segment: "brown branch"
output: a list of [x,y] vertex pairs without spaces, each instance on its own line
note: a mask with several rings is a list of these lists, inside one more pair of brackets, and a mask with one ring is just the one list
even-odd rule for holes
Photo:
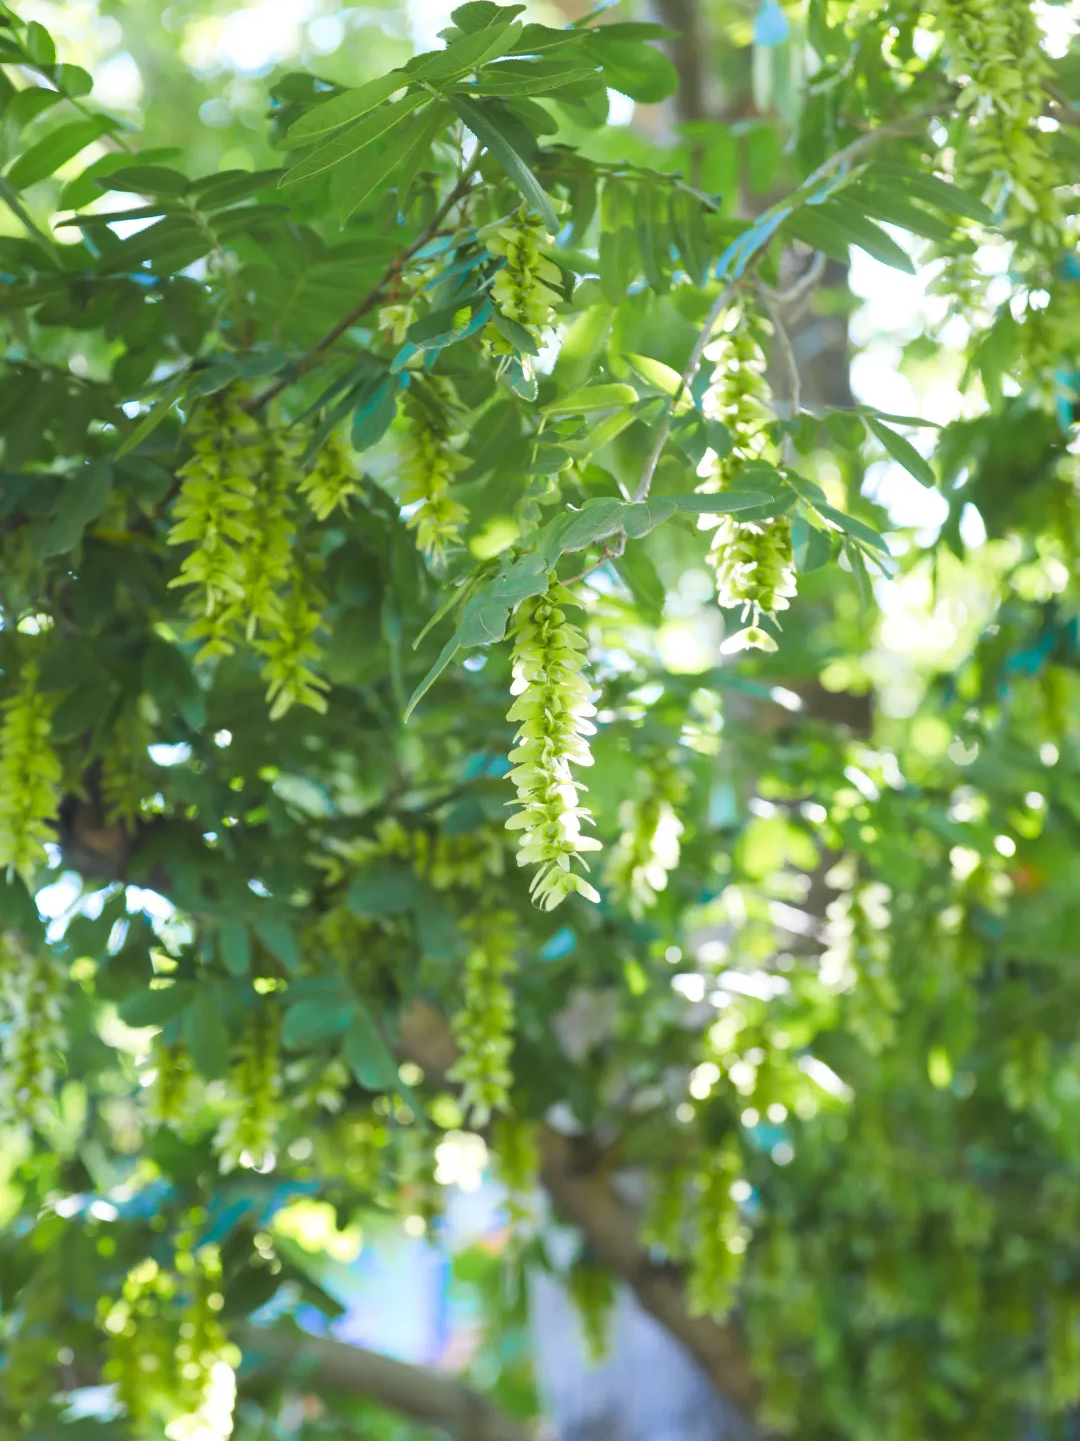
[[327,1390],[364,1397],[419,1422],[436,1426],[462,1441],[535,1441],[531,1430],[491,1405],[485,1398],[453,1377],[336,1340],[309,1336],[301,1332],[257,1327],[249,1324],[236,1334],[247,1361],[313,1390]]
[[605,1179],[597,1176],[593,1157],[586,1155],[583,1165],[580,1144],[546,1127],[541,1134],[541,1181],[561,1213],[579,1229],[603,1263],[629,1286],[640,1304],[680,1342],[710,1380],[720,1396],[739,1410],[745,1422],[752,1426],[760,1396],[741,1334],[735,1323],[718,1323],[707,1317],[691,1316],[676,1268],[654,1263],[641,1246],[634,1218],[613,1193]]
[[410,259],[437,235],[450,210],[469,192],[475,167],[470,165],[446,198],[427,227],[410,245],[397,253],[375,285],[355,304],[353,308],[327,331],[296,364],[291,374],[279,378],[245,405],[245,409],[253,413],[265,406],[297,378],[312,368],[321,356],[349,329],[379,302],[387,288],[395,281]]

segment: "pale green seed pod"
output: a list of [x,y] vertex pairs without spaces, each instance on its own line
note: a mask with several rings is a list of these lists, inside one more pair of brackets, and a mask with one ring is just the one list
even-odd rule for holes
[[300,478],[298,488],[318,521],[326,521],[337,509],[347,513],[349,499],[360,492],[359,478],[356,472],[352,452],[342,436],[336,432],[331,432],[319,448],[310,469]]
[[263,1171],[272,1169],[275,1164],[279,1098],[281,1086],[279,1036],[280,1019],[277,1005],[270,998],[262,997],[252,1012],[227,1081],[229,1110],[218,1129],[214,1142],[222,1171],[227,1173],[238,1166]]
[[407,395],[405,405],[405,424],[402,439],[401,477],[404,483],[401,499],[405,505],[414,507],[407,521],[408,528],[415,530],[418,549],[435,565],[442,565],[448,550],[460,542],[462,528],[468,519],[468,510],[449,492],[454,475],[468,464],[457,449],[458,441],[451,418],[458,407],[452,384],[437,376],[430,383],[434,390],[433,403]]
[[257,498],[253,477],[258,468],[257,427],[229,390],[207,397],[196,413],[190,429],[194,454],[180,470],[181,489],[173,510],[174,523],[168,535],[168,544],[191,546],[171,586],[191,589],[187,609],[194,618],[190,633],[204,642],[198,659],[231,654],[247,617],[245,587],[249,570],[247,552],[253,538],[251,514]]
[[[702,528],[714,528],[708,559],[716,574],[717,600],[722,607],[740,610],[742,620],[751,624],[725,644],[725,651],[749,648],[775,649],[775,641],[760,627],[760,620],[787,608],[796,588],[790,521],[785,517],[761,521],[741,521],[731,516],[703,519]],[[737,308],[730,313],[724,333],[708,348],[715,365],[712,385],[705,402],[707,411],[725,424],[732,438],[732,452],[715,460],[712,472],[700,488],[704,491],[725,490],[735,481],[740,466],[751,460],[773,458],[773,447],[766,430],[771,417],[765,380],[765,358],[750,316]]]
[[694,1241],[690,1253],[690,1270],[688,1280],[688,1305],[694,1315],[707,1315],[722,1321],[733,1304],[736,1286],[743,1268],[749,1237],[731,1188],[740,1177],[742,1161],[737,1143],[730,1139],[717,1151],[706,1158],[696,1178],[697,1198]]
[[3,703],[3,720],[0,726],[0,867],[29,881],[45,860],[45,843],[56,838],[52,825],[59,805],[62,768],[51,741],[51,702],[37,688],[37,673],[33,664],[24,665],[19,690]]
[[509,1110],[509,1091],[512,1080],[510,1061],[513,1048],[514,998],[508,980],[515,969],[518,938],[514,917],[508,912],[494,912],[468,927],[469,947],[465,963],[463,1004],[451,1020],[454,1037],[461,1054],[448,1076],[462,1086],[461,1100],[466,1119],[477,1128],[484,1126],[494,1113]]
[[0,1124],[24,1130],[46,1128],[53,1115],[56,1077],[65,1047],[63,1019],[64,979],[48,955],[32,956],[16,932],[5,932],[0,939],[0,998],[5,1024],[3,1040],[0,1050]]
[[513,622],[513,703],[507,718],[519,724],[515,746],[509,756],[520,809],[507,822],[508,829],[520,831],[518,865],[536,867],[530,891],[536,904],[551,910],[574,891],[596,902],[600,895],[572,867],[584,863],[582,853],[600,849],[600,842],[582,834],[582,824],[591,821],[590,811],[578,804],[582,783],[574,778],[572,767],[593,764],[587,737],[596,731],[589,718],[596,712],[589,699],[591,687],[585,675],[585,637],[566,619],[565,608],[578,602],[553,576],[545,593],[522,603]]

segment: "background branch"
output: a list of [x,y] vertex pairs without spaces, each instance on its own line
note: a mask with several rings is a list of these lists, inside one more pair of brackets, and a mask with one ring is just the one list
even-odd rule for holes
[[454,1378],[420,1366],[408,1364],[363,1348],[327,1338],[309,1336],[301,1332],[245,1326],[236,1334],[246,1363],[289,1376],[312,1391],[324,1389],[367,1398],[422,1423],[436,1425],[462,1441],[535,1441],[533,1432],[490,1404],[485,1398]]
[[690,1315],[682,1284],[676,1268],[654,1263],[640,1244],[635,1216],[615,1196],[605,1178],[597,1175],[594,1159],[572,1139],[544,1127],[540,1141],[542,1183],[563,1216],[576,1225],[603,1263],[630,1287],[640,1304],[676,1338],[702,1369],[721,1397],[739,1411],[745,1438],[758,1435],[751,1424],[759,1403],[758,1390],[741,1333],[735,1322],[718,1323],[709,1318]]

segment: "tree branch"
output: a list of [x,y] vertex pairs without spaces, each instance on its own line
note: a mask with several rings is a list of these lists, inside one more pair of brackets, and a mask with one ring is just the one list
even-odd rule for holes
[[326,1338],[309,1336],[301,1332],[257,1327],[249,1324],[241,1328],[236,1335],[247,1363],[288,1376],[312,1390],[323,1389],[365,1397],[414,1420],[442,1428],[461,1441],[534,1441],[533,1432],[490,1404],[485,1398],[454,1378],[356,1346]]
[[358,301],[354,307],[323,335],[297,363],[291,374],[279,378],[245,405],[245,409],[252,413],[265,406],[297,378],[312,368],[321,356],[349,329],[378,303],[387,288],[416,254],[437,234],[451,209],[469,192],[476,163],[465,170],[424,231],[407,247],[398,252],[374,286]]
[[640,1245],[635,1220],[603,1180],[596,1177],[594,1165],[581,1165],[581,1151],[573,1140],[545,1127],[540,1141],[542,1183],[561,1213],[578,1227],[604,1264],[630,1287],[640,1304],[680,1342],[710,1380],[720,1396],[740,1411],[748,1435],[753,1435],[753,1419],[759,1403],[758,1390],[741,1334],[735,1323],[720,1324],[707,1317],[695,1317],[688,1311],[680,1278],[675,1268],[654,1263]]

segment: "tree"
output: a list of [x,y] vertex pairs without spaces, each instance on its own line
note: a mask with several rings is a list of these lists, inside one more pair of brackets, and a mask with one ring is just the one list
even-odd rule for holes
[[[560,27],[486,0],[467,0],[434,50],[365,70],[359,46],[339,84],[305,72],[274,75],[253,169],[222,168],[159,31],[144,43],[164,76],[141,133],[107,110],[43,25],[1,7],[3,370],[0,812],[3,1019],[0,1316],[5,1437],[266,1436],[281,1395],[314,1392],[325,1409],[308,1434],[371,1435],[364,1397],[463,1436],[523,1437],[533,1401],[510,1366],[490,1396],[298,1329],[300,1300],[334,1311],[284,1220],[314,1205],[340,1229],[371,1207],[430,1223],[441,1206],[435,1149],[485,1142],[513,1197],[539,1184],[583,1241],[570,1286],[595,1311],[611,1278],[626,1282],[757,1430],[892,1441],[1064,1435],[1080,1392],[1080,1054],[1075,1040],[1078,780],[1076,123],[1080,73],[1026,1],[789,5],[703,18],[725,27],[728,75],[752,55],[757,111],[725,125],[702,119],[704,80],[685,36],[604,10]],[[949,422],[809,401],[804,317],[838,310],[851,247],[900,272],[932,272],[938,316],[905,346],[905,372],[954,379],[963,407]],[[905,533],[863,491],[867,465],[886,459],[946,501],[937,534]],[[669,145],[607,124],[609,90],[649,107],[676,99],[684,126]],[[101,1379],[117,1388],[115,1417],[73,1415],[71,1393]],[[543,1248],[523,1236],[497,1263],[508,1274]],[[567,1025],[591,1007],[588,1037],[568,1047]]]

